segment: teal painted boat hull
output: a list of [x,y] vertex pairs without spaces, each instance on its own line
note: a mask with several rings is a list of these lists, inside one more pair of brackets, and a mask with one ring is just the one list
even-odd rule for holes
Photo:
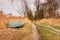
[[16,28],[24,26],[24,21],[13,21],[8,23],[8,27],[12,28]]

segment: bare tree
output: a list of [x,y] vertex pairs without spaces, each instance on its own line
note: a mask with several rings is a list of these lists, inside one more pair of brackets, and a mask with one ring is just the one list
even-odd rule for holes
[[27,2],[27,0],[23,1],[25,2],[25,13],[26,17],[27,17],[31,20],[33,20],[34,19],[32,14],[32,10],[27,6],[29,6]]
[[52,17],[56,17],[56,12],[55,11],[57,10],[58,6],[56,2],[54,1],[56,0],[45,0],[48,1],[44,3],[40,3],[40,0],[38,0],[38,5],[36,6],[37,8],[37,14],[36,15],[37,19],[46,18]]
[[53,0],[48,3],[49,5],[48,14],[49,12],[50,17],[55,17],[56,16],[55,12],[58,7],[57,2],[56,4],[55,0]]
[[[40,3],[40,0],[34,0],[34,4],[32,4],[36,7],[36,11],[34,11],[35,15],[33,18],[33,14],[31,13],[33,13],[31,9],[29,9],[29,7],[27,6],[29,6],[27,2],[27,0],[23,0],[21,1],[23,6],[22,8],[24,9],[22,11],[19,6],[17,11],[21,16],[21,13],[25,13],[23,14],[25,18],[26,17],[27,17],[32,20],[34,19],[35,20],[39,20],[43,18],[55,17],[56,15],[55,10],[56,12],[57,7],[57,3],[53,0],[47,0],[49,1],[45,0],[48,1],[44,3]],[[10,2],[13,3],[13,0]]]
[[13,4],[13,0],[11,0],[11,7]]

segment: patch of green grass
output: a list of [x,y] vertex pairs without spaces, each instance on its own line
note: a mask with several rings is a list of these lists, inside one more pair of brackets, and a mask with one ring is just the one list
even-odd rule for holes
[[54,28],[58,29],[59,30],[60,30],[60,26],[54,26]]
[[45,27],[49,27],[47,26],[53,27],[58,30],[60,30],[60,25],[55,24],[51,23],[41,23],[38,21],[34,21],[34,23],[40,26]]
[[52,27],[53,27],[60,30],[60,26],[57,26],[52,23],[51,24],[47,23],[41,23],[38,21],[34,21],[35,24],[39,25],[38,28],[38,29],[42,36],[42,40],[60,40],[60,35],[53,32],[52,33],[50,28],[49,30],[44,29],[44,28],[49,26]]
[[58,25],[51,25],[49,26],[56,28],[54,29],[60,30],[60,26]]
[[38,27],[39,31],[42,35],[42,40],[60,40],[60,36],[47,30],[40,27]]

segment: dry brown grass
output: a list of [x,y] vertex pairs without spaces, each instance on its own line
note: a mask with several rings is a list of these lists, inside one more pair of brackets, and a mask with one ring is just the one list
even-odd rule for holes
[[0,29],[6,29],[7,27],[8,22],[13,21],[20,20],[18,21],[23,20],[25,23],[26,24],[30,22],[28,18],[20,17],[1,17],[0,20]]
[[13,28],[1,29],[0,32],[0,40],[28,40],[29,39],[30,40],[31,29],[30,24],[25,25],[23,28]]
[[[7,17],[1,16],[0,19],[0,40],[30,40],[31,28],[30,26],[32,26],[28,23],[30,22],[28,18],[20,17]],[[17,21],[15,20],[20,20],[18,21],[23,20],[25,22],[25,26],[21,28],[9,28],[7,27],[7,23],[11,21]]]
[[47,24],[45,23],[50,24],[60,25],[60,18],[47,18],[49,19],[43,19],[39,21],[42,23],[44,23]]

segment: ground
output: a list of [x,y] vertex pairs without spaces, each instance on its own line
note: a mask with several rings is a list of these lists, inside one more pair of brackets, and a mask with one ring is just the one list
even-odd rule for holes
[[[30,40],[31,28],[31,24],[29,24],[29,20],[27,18],[19,17],[7,17],[9,18],[5,17],[1,17],[3,18],[0,18],[0,40]],[[17,21],[15,20],[20,20],[18,21],[23,20],[25,23],[24,27],[20,28],[8,28],[7,23],[10,21]]]
[[[31,22],[28,18],[16,17],[8,17],[10,18],[2,17],[4,18],[0,18],[0,40],[9,40],[7,39],[12,40],[31,40],[30,36],[31,38],[30,34],[31,36],[32,30],[31,26],[30,22]],[[41,36],[41,40],[60,40],[60,19],[49,18],[47,19],[43,18],[45,19],[40,20],[36,20],[32,22],[35,24],[36,24],[38,31]],[[21,28],[8,28],[7,23],[10,21],[15,21],[16,20],[24,20],[25,22],[25,26]]]
[[50,18],[48,19],[44,19],[35,21],[34,23],[37,24],[39,32],[40,32],[41,35],[42,33],[42,40],[60,40],[59,36],[60,38],[60,19],[54,19],[56,18],[52,19],[54,18]]

